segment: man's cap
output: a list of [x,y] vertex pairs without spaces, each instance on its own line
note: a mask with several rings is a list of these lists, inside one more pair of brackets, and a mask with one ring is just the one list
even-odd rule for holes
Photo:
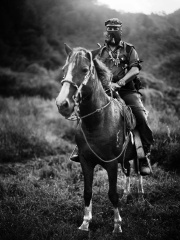
[[106,27],[111,26],[121,26],[122,24],[122,22],[117,18],[110,18],[112,19],[107,19],[109,20],[105,21],[105,25]]

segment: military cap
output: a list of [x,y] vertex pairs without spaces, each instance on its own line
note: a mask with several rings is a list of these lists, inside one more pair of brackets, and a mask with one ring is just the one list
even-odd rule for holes
[[105,21],[105,26],[108,26],[106,27],[111,26],[121,26],[122,24],[122,22],[117,18],[110,18],[112,19],[107,19],[109,20]]

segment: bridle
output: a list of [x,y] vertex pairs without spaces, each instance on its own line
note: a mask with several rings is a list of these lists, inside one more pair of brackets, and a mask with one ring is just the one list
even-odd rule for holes
[[[79,105],[81,104],[82,100],[82,91],[83,86],[86,86],[91,76],[93,80],[95,77],[95,68],[92,60],[91,61],[90,69],[88,72],[85,76],[84,79],[80,85],[79,87],[77,84],[70,80],[66,79],[66,78],[61,81],[61,85],[62,84],[66,82],[70,84],[75,88],[76,88],[76,91],[72,98],[73,98],[74,104],[74,109],[70,117],[67,118],[68,120],[75,121],[83,119],[92,115],[96,113],[100,112],[104,109],[109,105],[111,104],[112,100],[112,95],[108,103],[102,107],[101,107],[90,113],[83,116],[80,116],[79,111]],[[91,53],[89,52],[90,55],[92,59],[92,57]]]

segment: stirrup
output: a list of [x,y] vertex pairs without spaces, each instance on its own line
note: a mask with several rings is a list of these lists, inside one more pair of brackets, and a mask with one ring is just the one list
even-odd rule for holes
[[78,149],[77,144],[72,152],[70,158],[69,156],[69,160],[76,162],[80,162],[79,159]]
[[74,154],[74,155],[70,157],[70,160],[75,162],[79,162],[79,155],[78,154]]

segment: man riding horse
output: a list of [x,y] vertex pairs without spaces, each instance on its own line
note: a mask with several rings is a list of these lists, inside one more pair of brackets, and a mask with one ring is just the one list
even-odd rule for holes
[[[139,132],[146,157],[140,160],[140,174],[144,176],[145,175],[149,175],[151,171],[148,165],[147,161],[150,155],[151,147],[154,141],[152,132],[148,124],[146,111],[141,100],[141,95],[138,91],[138,80],[137,76],[141,70],[140,61],[137,53],[133,45],[130,44],[121,40],[122,34],[122,23],[118,18],[113,18],[105,21],[106,30],[105,39],[105,43],[100,52],[98,57],[111,71],[113,76],[112,79],[111,87],[114,91],[118,91],[120,97],[124,100],[126,104],[130,106],[134,115],[135,115],[137,124],[136,127]],[[71,158],[72,161],[79,162],[78,155],[73,155]]]

